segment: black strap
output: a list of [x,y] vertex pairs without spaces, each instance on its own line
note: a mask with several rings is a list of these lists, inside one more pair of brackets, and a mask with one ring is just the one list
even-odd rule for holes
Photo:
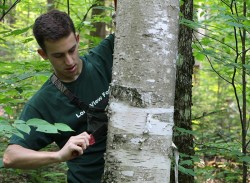
[[50,79],[52,83],[56,86],[58,90],[62,92],[65,96],[67,96],[70,101],[71,102],[79,108],[85,111],[86,112],[104,112],[105,110],[105,109],[94,107],[92,107],[86,104],[77,97],[67,88],[63,85],[63,84],[55,74],[53,74]]
[[87,105],[77,97],[67,88],[63,85],[63,84],[58,78],[55,74],[53,74],[50,79],[52,83],[56,86],[58,90],[62,92],[65,96],[67,96],[70,101],[71,102],[78,107],[83,110],[87,112],[88,110],[89,112],[90,107],[91,106]]
[[[55,85],[58,90],[62,92],[65,96],[67,96],[70,101],[71,102],[79,108],[85,111],[87,116],[87,131],[89,132],[93,132],[97,129],[100,129],[97,131],[103,130],[104,127],[100,127],[101,124],[107,128],[107,124],[102,124],[108,121],[107,116],[105,109],[93,107],[87,105],[77,97],[68,89],[67,89],[55,74],[53,74],[50,78],[51,82]],[[107,129],[105,132],[106,133]],[[102,135],[103,131],[101,134]]]

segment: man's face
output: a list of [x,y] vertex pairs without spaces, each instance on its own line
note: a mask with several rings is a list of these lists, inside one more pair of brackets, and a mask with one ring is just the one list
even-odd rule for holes
[[79,37],[80,36],[76,36],[73,32],[69,36],[56,41],[45,41],[46,54],[42,49],[38,50],[38,53],[45,59],[49,59],[53,67],[55,73],[59,79],[65,82],[70,82],[76,80],[80,74],[82,69],[82,63],[79,57],[78,49]]

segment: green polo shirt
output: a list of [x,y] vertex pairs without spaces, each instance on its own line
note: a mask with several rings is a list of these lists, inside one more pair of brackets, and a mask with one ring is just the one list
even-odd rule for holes
[[[52,84],[50,80],[47,80],[44,84],[30,100],[26,104],[21,114],[20,119],[26,121],[33,118],[39,118],[47,121],[51,123],[64,123],[70,126],[75,132],[60,132],[60,134],[51,134],[38,132],[33,129],[29,135],[26,134],[24,139],[20,138],[17,136],[13,135],[10,141],[10,144],[17,144],[30,149],[39,150],[54,142],[60,147],[61,149],[71,136],[77,135],[87,130],[86,115],[84,111],[76,107],[74,104],[70,103],[68,98],[63,94]],[[64,85],[83,101],[93,107],[103,108],[107,107],[109,94],[109,83],[111,82],[113,58],[114,40],[114,35],[111,34],[87,54],[81,57],[83,64],[83,69],[79,77],[74,81],[70,83],[64,83]],[[106,147],[106,136],[97,141],[94,145],[89,147],[81,156],[67,162],[68,168],[68,182],[73,183],[100,183],[104,168],[104,161],[103,157]]]

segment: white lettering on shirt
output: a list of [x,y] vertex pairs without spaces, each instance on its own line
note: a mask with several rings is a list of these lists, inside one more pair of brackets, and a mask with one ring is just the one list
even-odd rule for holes
[[[101,96],[100,96],[95,100],[89,103],[91,104],[88,104],[92,107],[96,106],[101,100],[102,102],[102,99],[109,95],[109,88],[107,91],[103,92],[102,92]],[[85,114],[86,113],[84,110],[82,111],[78,114],[76,114],[76,117],[79,118]]]

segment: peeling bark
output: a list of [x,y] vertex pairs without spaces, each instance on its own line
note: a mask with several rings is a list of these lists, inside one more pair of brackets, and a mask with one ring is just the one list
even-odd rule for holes
[[113,80],[111,84],[111,91],[109,111],[110,115],[107,147],[104,180],[103,182],[116,182],[120,183],[125,182],[169,182],[170,174],[172,134],[174,107],[175,79],[175,66],[177,58],[178,24],[179,4],[178,0],[161,1],[161,0],[128,0],[124,1],[118,1],[116,21],[117,25],[113,72]]

